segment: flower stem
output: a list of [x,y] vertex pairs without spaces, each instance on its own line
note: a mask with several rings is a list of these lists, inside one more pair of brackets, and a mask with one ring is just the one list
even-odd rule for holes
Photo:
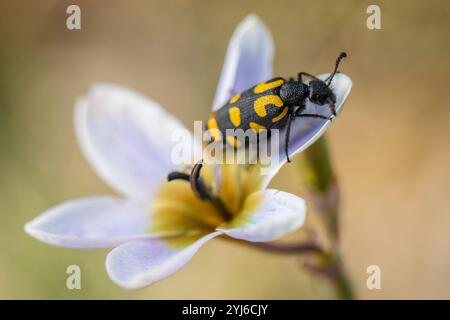
[[354,296],[352,288],[349,280],[347,276],[347,275],[343,269],[343,266],[339,259],[335,262],[337,268],[335,277],[334,278],[334,282],[336,290],[338,297],[339,297],[344,300],[350,300],[354,299]]
[[250,246],[268,252],[280,254],[301,254],[312,253],[325,254],[321,246],[315,242],[311,241],[298,242],[294,243],[284,243],[262,242],[251,242],[223,236],[223,238],[229,241],[234,241],[244,245]]
[[252,245],[262,250],[275,253],[288,254],[312,253],[323,253],[323,249],[316,243],[311,241],[312,242],[308,242],[292,243],[282,244],[284,243],[253,243]]
[[293,243],[254,243],[227,237],[223,237],[224,239],[239,242],[239,243],[257,248],[267,252],[278,254],[298,255],[303,254],[313,254],[319,257],[320,265],[305,262],[304,267],[312,273],[323,277],[329,279],[334,286],[338,296],[342,299],[349,300],[353,298],[353,294],[348,280],[342,268],[342,265],[337,258],[333,258],[329,253],[325,252],[321,246],[317,243],[312,241],[308,241]]
[[338,183],[331,161],[325,136],[323,136],[304,152],[300,162],[300,171],[307,187],[312,197],[313,202],[319,213],[325,226],[325,229],[331,244],[330,252],[328,256],[321,265],[309,269],[319,274],[325,275],[335,286],[338,297],[342,299],[353,299],[353,292],[343,264],[340,249],[339,225],[340,191]]

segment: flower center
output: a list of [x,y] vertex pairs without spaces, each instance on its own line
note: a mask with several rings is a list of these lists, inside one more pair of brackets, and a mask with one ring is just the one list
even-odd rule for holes
[[[235,164],[213,165],[206,164],[199,167],[190,168],[180,171],[176,177],[170,181],[162,184],[152,204],[152,232],[185,232],[189,230],[213,230],[219,226],[230,221],[240,212],[245,199],[251,193],[260,189],[261,179],[259,168],[255,165],[239,165]],[[192,178],[197,181],[193,184]]]

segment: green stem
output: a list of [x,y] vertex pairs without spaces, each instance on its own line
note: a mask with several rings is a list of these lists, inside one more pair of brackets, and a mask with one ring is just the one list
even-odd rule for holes
[[350,282],[346,273],[343,269],[343,266],[339,259],[337,262],[336,260],[338,270],[337,271],[334,281],[338,297],[339,297],[344,300],[353,300],[354,296],[352,288]]
[[353,292],[343,264],[340,249],[339,225],[340,191],[337,179],[335,175],[331,161],[325,136],[323,136],[304,152],[300,162],[300,171],[307,187],[312,197],[313,202],[323,221],[331,244],[330,254],[323,264],[313,268],[317,273],[325,275],[332,282],[336,289],[337,295],[340,299],[354,299]]

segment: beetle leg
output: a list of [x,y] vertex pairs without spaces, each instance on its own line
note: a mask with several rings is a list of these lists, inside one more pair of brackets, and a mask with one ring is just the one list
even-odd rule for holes
[[330,104],[328,104],[330,111],[335,118],[336,114],[337,116],[335,108],[335,103],[332,101],[334,100],[328,99],[328,103]]
[[294,115],[296,117],[308,117],[319,118],[329,120],[333,120],[336,116],[335,104],[334,104],[332,100],[329,100],[329,107],[332,114],[332,116],[330,117],[318,114],[304,114],[301,112],[305,111],[306,107],[304,106],[299,107],[295,112]]
[[318,118],[328,120],[333,120],[334,118],[334,116],[329,117],[318,114],[297,114],[296,117],[307,117]]
[[287,162],[291,162],[290,158],[289,157],[289,149],[290,131],[293,117],[293,113],[289,113],[286,127],[285,138],[285,153],[287,161]]
[[304,82],[303,81],[303,76],[306,76],[311,78],[315,80],[321,80],[319,79],[315,76],[309,73],[305,72],[299,72],[298,75],[298,81]]
[[[289,113],[287,122],[286,126],[285,139],[285,153],[287,160],[287,162],[291,162],[290,158],[289,157],[289,148],[290,132],[293,119],[294,118],[299,116],[304,110],[306,108],[305,105],[303,105],[299,107],[294,111]],[[301,77],[301,73],[299,73],[300,78]]]
[[296,116],[302,113],[306,108],[306,107],[307,106],[303,105],[299,107],[295,110],[294,115],[295,116]]

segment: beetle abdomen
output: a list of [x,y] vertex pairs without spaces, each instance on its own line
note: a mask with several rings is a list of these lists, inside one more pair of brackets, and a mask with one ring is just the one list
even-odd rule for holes
[[[284,78],[274,78],[270,80],[259,84],[233,97],[222,107],[218,111],[211,114],[207,124],[207,129],[217,129],[221,132],[222,136],[226,136],[226,129],[239,129],[246,130],[251,129],[257,132],[262,129],[267,129],[280,128],[285,124],[289,110],[280,97],[279,93],[281,85],[286,82]],[[219,137],[213,134],[216,141]]]

